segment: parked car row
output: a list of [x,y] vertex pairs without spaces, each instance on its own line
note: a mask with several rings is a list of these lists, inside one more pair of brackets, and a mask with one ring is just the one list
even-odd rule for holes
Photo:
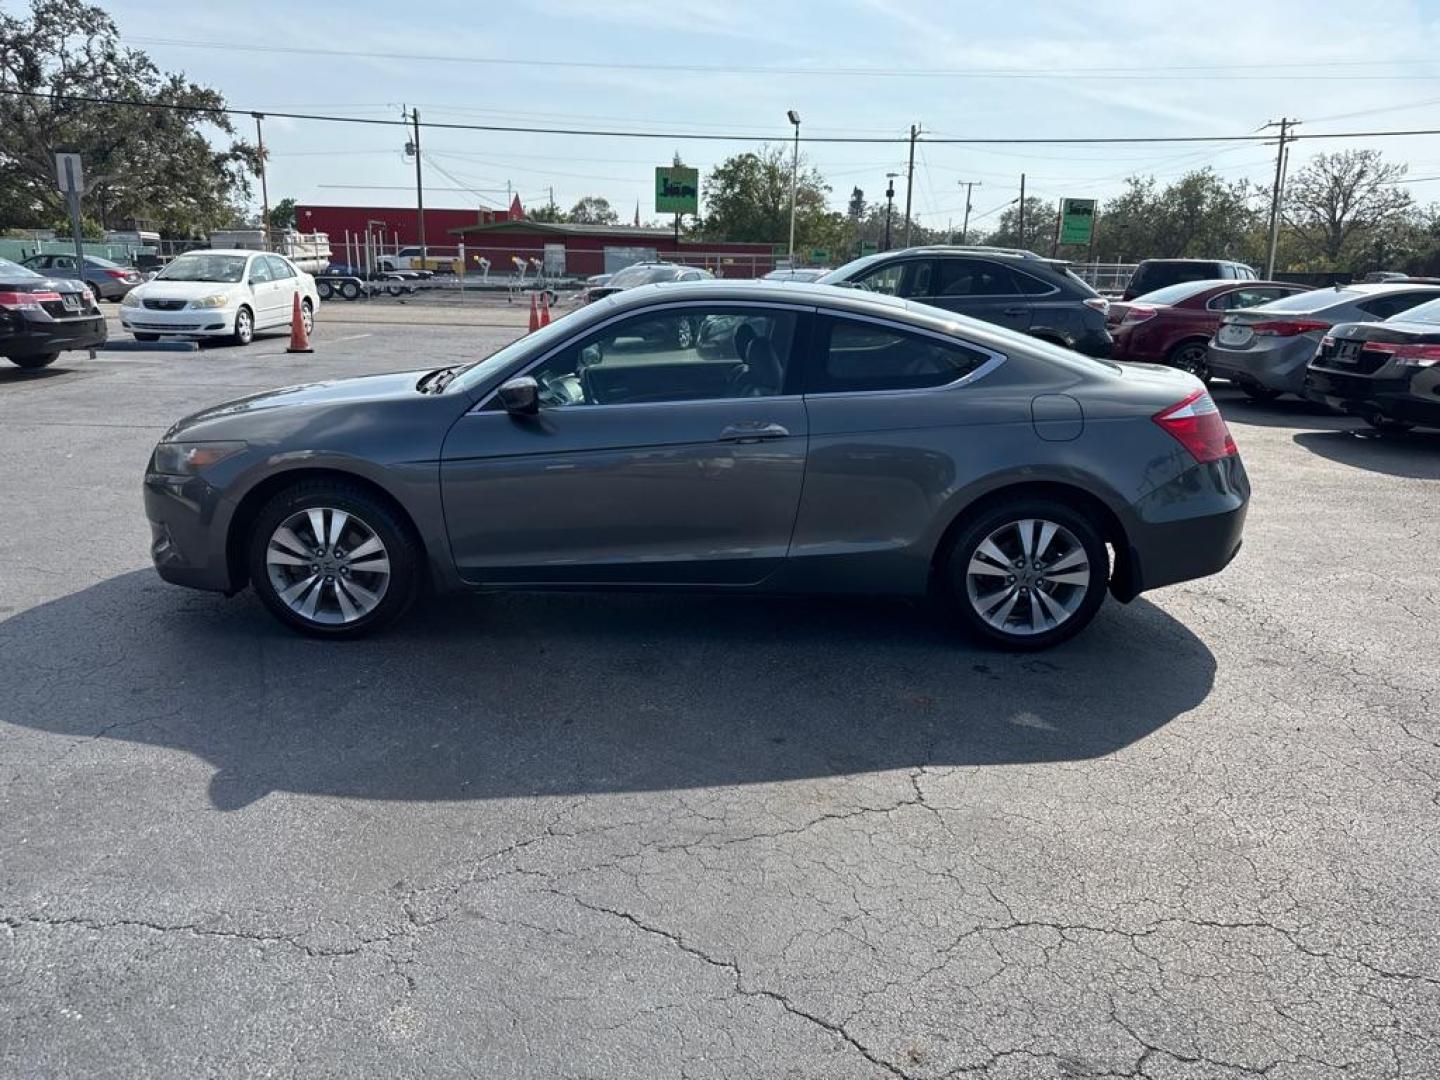
[[107,327],[92,291],[81,281],[46,276],[0,257],[0,355],[21,368],[38,369],[53,363],[61,351],[94,348],[106,342]]
[[143,278],[140,272],[97,256],[85,255],[81,273],[76,274],[76,257],[72,254],[37,254],[24,259],[21,264],[42,276],[83,280],[96,300],[120,300],[132,289],[142,283]]

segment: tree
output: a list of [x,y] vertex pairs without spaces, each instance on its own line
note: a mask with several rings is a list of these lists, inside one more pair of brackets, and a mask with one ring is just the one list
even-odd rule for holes
[[1351,255],[1375,240],[1376,234],[1401,222],[1412,206],[1411,194],[1398,185],[1408,169],[1404,164],[1384,162],[1379,150],[1349,150],[1317,154],[1289,181],[1283,202],[1282,219],[1306,252],[1325,261],[1324,269],[1335,269],[1345,255]]
[[532,221],[546,223],[562,223],[568,220],[567,215],[552,204],[546,203],[526,211],[528,219]]
[[[0,89],[20,92],[0,95],[0,218],[20,227],[42,227],[65,215],[64,198],[55,188],[53,154],[60,149],[81,154],[88,188],[83,209],[106,225],[128,218],[152,221],[165,231],[183,234],[229,223],[234,218],[236,201],[249,195],[249,177],[259,165],[255,149],[239,139],[217,148],[206,138],[206,127],[226,136],[234,135],[221,95],[178,74],[161,72],[143,52],[121,46],[114,21],[101,8],[74,0],[33,0],[28,19],[0,12]],[[66,99],[82,96],[116,99],[157,107],[85,103]]]
[[287,196],[269,209],[269,224],[272,229],[285,229],[294,228],[296,224],[296,199]]
[[[758,150],[734,156],[720,163],[705,177],[702,187],[706,211],[704,229],[708,239],[784,244],[789,240],[791,160],[786,148],[767,145]],[[815,245],[835,227],[828,218],[827,195],[831,189],[819,172],[810,167],[801,157],[795,195],[797,249]]]
[[1134,261],[1145,258],[1205,257],[1256,260],[1256,237],[1263,228],[1263,218],[1252,188],[1244,181],[1228,183],[1207,167],[1186,174],[1162,189],[1153,177],[1132,176],[1126,180],[1126,190],[1101,206],[1096,225],[1096,257],[1101,261]]
[[568,213],[567,220],[576,224],[596,224],[609,225],[618,223],[619,217],[606,198],[598,196],[586,196],[578,200]]
[[867,216],[867,203],[862,189],[858,187],[853,187],[847,209],[847,217],[858,227],[859,223]]
[[1017,248],[1048,254],[1055,234],[1056,210],[1055,204],[1035,196],[1028,196],[1024,202],[1025,216],[1023,233],[1021,232],[1018,200],[1001,212],[995,229],[984,236],[983,243],[992,246]]

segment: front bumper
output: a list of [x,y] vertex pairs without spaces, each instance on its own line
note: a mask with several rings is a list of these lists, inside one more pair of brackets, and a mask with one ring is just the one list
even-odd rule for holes
[[228,336],[233,333],[236,315],[236,308],[192,310],[188,308],[176,311],[153,310],[142,307],[122,307],[119,316],[122,327],[130,332],[203,337]]
[[144,482],[144,503],[152,534],[151,555],[157,571],[164,580],[181,586],[228,593],[234,590],[228,562],[225,540],[228,531],[229,509],[218,490],[201,477],[184,477],[147,473]]
[[59,319],[27,317],[0,324],[0,356],[26,357],[62,351],[96,348],[107,341],[107,325],[103,315],[96,314],[77,318]]
[[1362,416],[1378,413],[1387,418],[1428,426],[1440,426],[1440,366],[1393,378],[1379,378],[1334,372],[1314,367],[1307,372],[1304,395],[1341,412]]
[[1208,362],[1212,375],[1242,384],[1250,384],[1281,392],[1303,395],[1307,367],[1319,343],[1307,337],[1286,338],[1278,346],[1235,350],[1227,349],[1212,342],[1208,349]]
[[1139,519],[1128,524],[1129,558],[1127,578],[1111,587],[1118,599],[1126,600],[1141,592],[1218,573],[1231,562],[1240,549],[1250,493],[1248,477],[1238,454],[1220,461],[1199,465],[1149,493],[1135,507]]

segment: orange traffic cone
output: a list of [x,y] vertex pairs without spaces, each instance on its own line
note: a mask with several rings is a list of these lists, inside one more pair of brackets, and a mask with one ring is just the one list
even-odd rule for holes
[[548,293],[541,293],[540,325],[543,327],[550,325],[551,319],[548,300]]
[[531,298],[529,325],[529,332],[532,333],[536,331],[540,328],[539,315],[536,296],[532,291]]
[[293,299],[292,316],[292,330],[290,343],[287,349],[287,353],[312,353],[313,351],[304,323],[300,294],[296,292]]

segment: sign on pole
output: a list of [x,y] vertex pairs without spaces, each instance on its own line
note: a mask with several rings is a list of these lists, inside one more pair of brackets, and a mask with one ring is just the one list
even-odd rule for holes
[[682,166],[656,167],[656,184],[655,209],[657,213],[685,214],[698,215],[699,169]]
[[83,191],[83,176],[81,158],[79,154],[71,153],[56,153],[55,157],[57,180],[57,189],[63,192],[73,190],[77,192]]
[[810,255],[810,261],[812,265],[824,265],[828,263],[830,255],[828,248],[811,248]]
[[1092,241],[1097,200],[1066,198],[1061,200],[1061,223],[1059,244],[1087,245]]

